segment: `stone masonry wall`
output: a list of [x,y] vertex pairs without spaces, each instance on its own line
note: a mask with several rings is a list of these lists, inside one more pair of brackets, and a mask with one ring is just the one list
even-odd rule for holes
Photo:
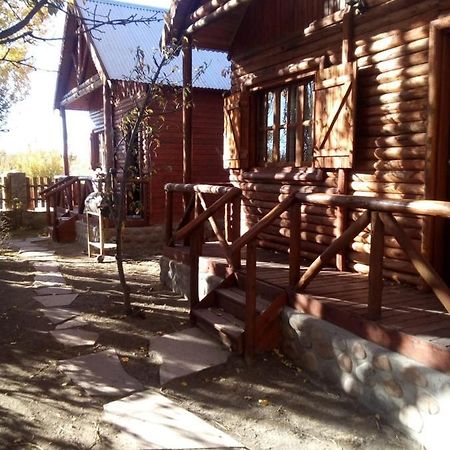
[[441,450],[450,448],[448,440],[448,427],[450,423],[450,376],[424,366],[399,354],[386,349],[363,339],[332,324],[286,307],[282,317],[283,327],[283,352],[297,364],[315,376],[318,376],[338,387],[376,413],[389,423],[417,440],[430,450]]

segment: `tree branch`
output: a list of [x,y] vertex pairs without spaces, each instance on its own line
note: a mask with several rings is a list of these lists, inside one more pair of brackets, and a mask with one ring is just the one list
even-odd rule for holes
[[20,20],[10,27],[0,31],[0,43],[5,39],[9,38],[21,30],[29,24],[36,14],[40,12],[44,6],[48,5],[48,0],[39,0],[23,19]]

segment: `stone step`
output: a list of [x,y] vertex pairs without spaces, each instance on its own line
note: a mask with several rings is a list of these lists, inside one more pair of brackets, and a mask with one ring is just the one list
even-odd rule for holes
[[207,332],[216,337],[228,348],[233,351],[238,353],[242,353],[244,347],[243,342],[245,325],[244,327],[244,322],[230,314],[218,308],[211,308],[203,309],[199,308],[192,311],[194,317],[198,326]]

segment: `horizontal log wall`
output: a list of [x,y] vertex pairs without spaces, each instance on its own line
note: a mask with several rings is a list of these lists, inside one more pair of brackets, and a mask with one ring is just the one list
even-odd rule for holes
[[[349,173],[348,192],[357,195],[401,199],[424,199],[426,178],[425,173],[427,153],[428,85],[429,64],[428,55],[430,22],[450,6],[450,1],[368,0],[368,11],[353,18],[354,54],[358,66],[356,141],[353,169]],[[270,43],[254,44],[253,48],[241,38],[250,30],[238,34],[231,55],[234,62],[233,90],[248,89],[255,92],[267,86],[282,84],[315,71],[322,55],[327,54],[332,63],[340,63],[343,33],[342,14],[335,13],[314,22],[303,32],[280,35]],[[316,257],[339,232],[339,214],[332,208],[303,207],[301,227],[302,249],[304,256]],[[263,180],[245,179],[237,170],[230,176],[234,183],[243,189],[246,218],[249,226],[255,223],[276,204],[282,181],[276,181],[277,168],[272,179]],[[384,263],[385,275],[396,280],[420,284],[414,269],[394,238],[388,234],[385,238]],[[261,246],[283,251],[288,249],[289,217],[283,217],[259,237]],[[370,250],[370,234],[367,230],[358,236],[348,250],[348,261],[351,268],[366,273],[368,269],[368,254]],[[295,183],[291,188],[304,192],[338,192],[337,172],[328,171],[322,180]],[[399,221],[418,248],[423,244],[423,220],[416,217],[398,217]],[[271,32],[271,21],[276,20],[276,14],[272,18],[266,17],[266,34]],[[256,19],[249,10],[244,23],[251,23]],[[349,212],[350,221],[358,212]]]

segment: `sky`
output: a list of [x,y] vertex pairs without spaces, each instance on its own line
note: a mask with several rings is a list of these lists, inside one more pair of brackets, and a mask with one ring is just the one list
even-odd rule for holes
[[[60,41],[50,42],[46,41],[32,48],[30,52],[37,70],[30,75],[30,91],[24,100],[14,105],[9,116],[7,127],[8,132],[0,132],[0,149],[10,153],[26,152],[36,150],[56,150],[62,153],[62,127],[59,112],[53,109],[57,73],[60,57]],[[92,126],[88,113],[73,111],[67,111],[69,153],[76,155],[81,160],[89,160],[90,134]],[[64,19],[62,14],[49,24],[49,36],[53,38],[62,36]],[[171,0],[135,0],[129,3],[136,3],[159,7],[168,8]]]

